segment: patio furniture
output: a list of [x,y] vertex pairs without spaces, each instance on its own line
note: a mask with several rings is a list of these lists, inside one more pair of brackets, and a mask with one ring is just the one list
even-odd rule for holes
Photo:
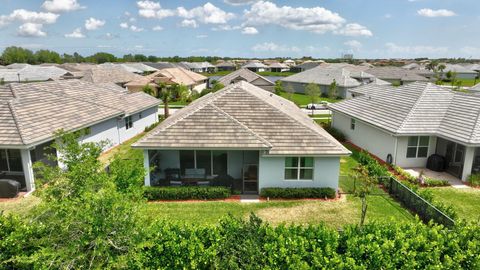
[[0,198],[13,198],[17,196],[21,187],[20,183],[14,180],[8,179],[0,179]]

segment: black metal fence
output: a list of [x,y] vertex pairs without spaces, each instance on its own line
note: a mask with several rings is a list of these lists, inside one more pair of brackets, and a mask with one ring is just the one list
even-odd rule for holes
[[446,226],[450,227],[455,225],[455,221],[409,188],[403,184],[392,177],[388,177],[390,178],[384,180],[384,184],[388,189],[389,194],[393,197],[399,201],[406,207],[412,211],[418,214],[423,221],[428,222],[432,220],[437,223]]

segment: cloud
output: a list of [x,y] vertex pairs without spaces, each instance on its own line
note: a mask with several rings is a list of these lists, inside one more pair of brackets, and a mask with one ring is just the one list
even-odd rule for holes
[[158,25],[156,26],[155,26],[151,29],[154,31],[162,31],[163,29],[163,27]]
[[241,5],[245,5],[249,4],[260,1],[258,0],[224,0],[225,3],[236,6]]
[[393,16],[390,14],[388,13],[383,16],[385,19],[391,19]]
[[142,17],[147,18],[151,18],[162,19],[168,17],[174,16],[176,11],[167,9],[162,9],[160,3],[146,0],[147,1],[137,1],[137,6],[139,9],[138,14]]
[[480,57],[480,47],[466,46],[462,47],[459,51],[470,57],[476,57],[474,58]]
[[19,36],[28,37],[43,37],[47,35],[46,33],[42,31],[43,24],[31,23],[23,23],[18,29],[17,33]]
[[207,24],[225,24],[236,16],[232,13],[226,12],[215,6],[208,1],[205,5],[188,10],[183,7],[178,7],[177,12],[178,16],[187,19],[194,19],[202,23]]
[[181,28],[182,27],[197,28],[198,26],[197,22],[194,20],[184,19],[186,20],[183,20],[180,24]]
[[257,25],[264,25],[269,24],[278,25],[285,28],[296,30],[304,30],[319,33],[323,33],[335,30],[341,27],[341,25],[345,23],[345,19],[341,17],[338,13],[335,13],[322,7],[316,7],[308,8],[300,7],[296,8],[288,6],[279,7],[274,3],[266,1],[261,1],[252,5],[250,9],[244,12],[244,16],[246,20],[245,24],[250,26]]
[[289,47],[290,46],[281,45],[271,42],[266,42],[264,43],[256,44],[256,45],[252,47],[252,50],[256,52],[300,52],[299,48],[295,46]]
[[371,31],[364,26],[361,25],[356,23],[349,23],[351,24],[347,24],[338,30],[335,30],[334,33],[337,34],[347,36],[371,36],[373,35]]
[[387,49],[388,53],[396,55],[406,56],[409,55],[420,55],[424,56],[439,55],[445,55],[448,51],[448,47],[444,47],[440,46],[441,47],[427,46],[422,45],[416,46],[401,46],[391,42],[390,42],[385,44],[385,45]]
[[[144,28],[138,27],[134,25],[130,25],[126,22],[121,22],[119,26],[124,29],[129,29],[130,31],[137,32],[141,32],[145,30]],[[154,30],[157,31],[159,30]]]
[[82,29],[81,28],[77,28],[71,33],[63,35],[67,38],[85,38],[85,36],[82,32]]
[[48,11],[56,13],[67,12],[82,9],[86,8],[85,7],[80,5],[77,1],[78,0],[47,0],[42,4],[42,8],[43,8]]
[[359,41],[355,40],[350,40],[345,42],[344,41],[344,45],[345,45],[351,48],[351,49],[358,50],[362,47],[362,45]]
[[242,34],[251,35],[255,35],[259,33],[257,29],[254,27],[245,27],[244,29],[243,27]]
[[18,9],[13,11],[8,15],[0,15],[0,27],[4,26],[14,21],[19,21],[24,23],[45,24],[52,24],[56,22],[59,16],[60,15],[48,12],[38,12],[30,11],[23,9]]
[[124,22],[122,23],[120,23],[120,27],[124,29],[128,29],[129,27],[128,23]]
[[218,25],[214,27],[210,30],[217,31],[230,31],[242,29],[242,27],[238,25],[239,26],[223,25]]
[[103,20],[99,20],[92,17],[91,17],[85,21],[85,28],[88,30],[96,30],[105,25],[106,22]]
[[457,15],[453,11],[444,9],[433,10],[428,8],[424,8],[417,11],[417,13],[421,16],[432,18],[437,17],[449,17]]

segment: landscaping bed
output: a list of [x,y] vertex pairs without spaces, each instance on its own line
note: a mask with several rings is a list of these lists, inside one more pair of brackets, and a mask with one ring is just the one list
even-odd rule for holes
[[276,199],[331,199],[335,199],[337,194],[335,190],[331,188],[279,188],[274,187],[270,188],[263,188],[260,193],[261,198]]
[[206,200],[225,199],[229,198],[232,194],[231,189],[226,187],[214,187],[208,186],[204,187],[196,186],[183,186],[179,187],[143,187],[143,193],[145,198],[152,201],[157,200]]

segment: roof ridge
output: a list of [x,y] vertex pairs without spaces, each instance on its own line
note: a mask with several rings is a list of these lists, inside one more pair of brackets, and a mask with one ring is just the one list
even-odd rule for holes
[[14,100],[11,100],[7,102],[7,103],[12,114],[13,119],[15,123],[16,128],[17,128],[20,139],[24,145],[25,144],[26,144],[24,137],[22,134],[22,132],[20,124],[18,120],[18,116],[13,105]]
[[397,131],[399,131],[406,125],[407,121],[414,112],[420,102],[420,99],[421,101],[423,96],[424,96],[427,89],[431,84],[432,83],[426,83],[425,87],[424,87],[422,92],[413,105],[409,111],[407,115],[402,122],[398,128]]
[[261,141],[271,148],[272,147],[273,147],[270,142],[259,135],[252,130],[247,126],[226,112],[224,111],[213,103],[208,104],[210,105],[228,118],[234,122],[238,124],[243,128],[249,132],[255,137],[256,137]]

